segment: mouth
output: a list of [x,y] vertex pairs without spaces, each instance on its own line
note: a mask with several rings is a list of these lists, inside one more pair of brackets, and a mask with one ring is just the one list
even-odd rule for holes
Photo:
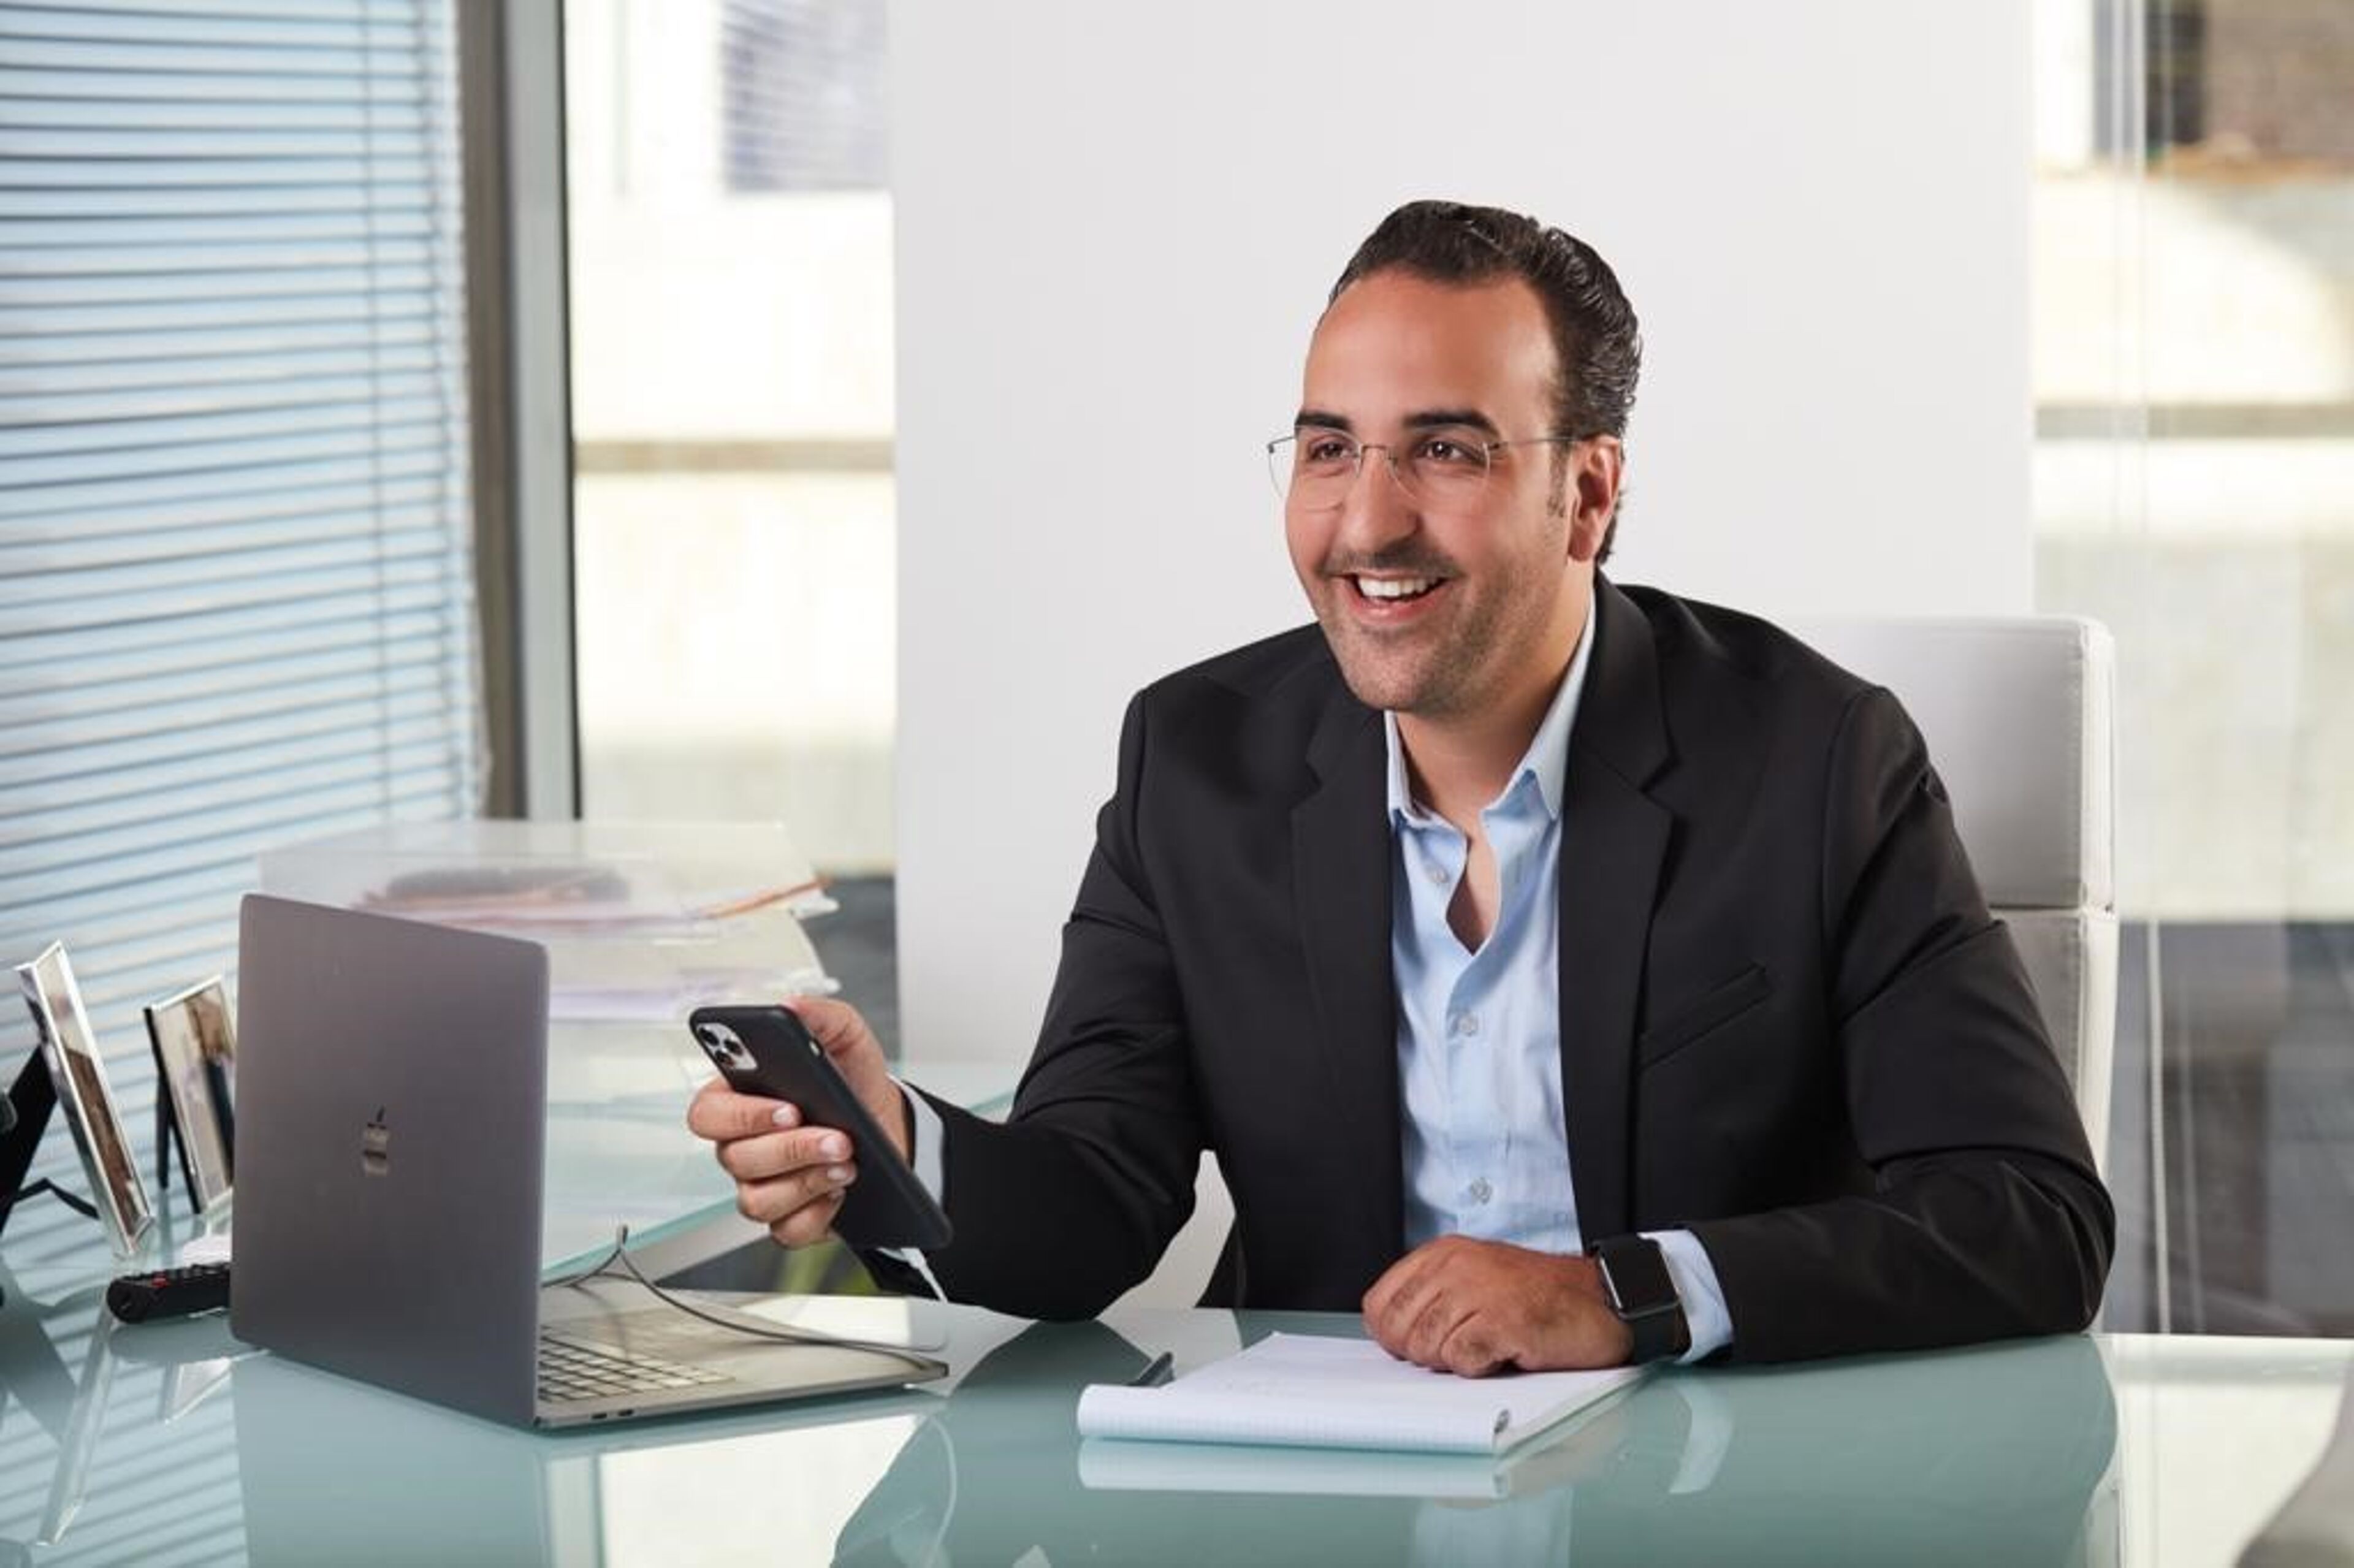
[[1379,609],[1407,606],[1425,600],[1444,585],[1446,578],[1427,576],[1379,576],[1360,573],[1347,575],[1345,578],[1356,599],[1363,604]]

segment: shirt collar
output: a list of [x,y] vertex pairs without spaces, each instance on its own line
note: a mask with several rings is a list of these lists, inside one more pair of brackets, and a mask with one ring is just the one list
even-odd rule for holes
[[[1548,817],[1556,821],[1560,815],[1569,741],[1587,671],[1596,608],[1591,607],[1569,664],[1523,758],[1491,807],[1508,799],[1525,779],[1533,780]],[[1387,805],[1393,823],[1426,821],[1429,814],[1413,799],[1395,712],[1383,711],[1386,752]]]

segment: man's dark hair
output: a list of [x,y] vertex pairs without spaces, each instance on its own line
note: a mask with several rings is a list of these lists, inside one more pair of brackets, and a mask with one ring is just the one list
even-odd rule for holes
[[[1553,435],[1575,438],[1603,434],[1623,438],[1638,385],[1641,352],[1638,320],[1611,268],[1592,248],[1565,231],[1503,209],[1437,200],[1419,200],[1402,206],[1383,220],[1352,256],[1331,291],[1332,300],[1363,276],[1394,269],[1439,283],[1477,285],[1505,277],[1519,277],[1535,291],[1546,310],[1560,368],[1554,387]],[[1596,558],[1606,561],[1618,521],[1615,512]]]

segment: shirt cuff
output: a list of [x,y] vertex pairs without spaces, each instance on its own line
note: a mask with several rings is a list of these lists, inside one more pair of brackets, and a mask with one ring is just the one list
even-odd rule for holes
[[1660,1246],[1669,1274],[1682,1304],[1691,1338],[1690,1350],[1679,1359],[1679,1364],[1692,1364],[1731,1343],[1733,1333],[1728,1308],[1712,1261],[1697,1237],[1688,1230],[1641,1232]]
[[902,1081],[896,1079],[908,1107],[912,1150],[912,1170],[920,1184],[934,1200],[945,1206],[943,1162],[941,1150],[945,1127],[937,1110],[925,1097]]
[[[937,1110],[925,1097],[896,1078],[909,1113],[913,1173],[928,1193],[945,1207],[943,1161],[941,1152],[945,1127]],[[915,1270],[938,1299],[947,1300],[947,1294],[932,1273],[923,1251],[910,1246],[875,1249]]]

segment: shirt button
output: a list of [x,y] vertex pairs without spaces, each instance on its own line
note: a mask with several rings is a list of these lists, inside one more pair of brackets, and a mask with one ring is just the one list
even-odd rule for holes
[[1448,873],[1444,866],[1435,861],[1426,862],[1426,874],[1429,881],[1435,885],[1444,885],[1448,879]]
[[1491,1185],[1485,1177],[1475,1179],[1469,1190],[1469,1195],[1473,1202],[1478,1205],[1485,1205],[1490,1201],[1493,1192]]
[[1457,1016],[1455,1026],[1458,1035],[1468,1036],[1476,1035],[1479,1031],[1479,1020],[1476,1012],[1466,1012]]

